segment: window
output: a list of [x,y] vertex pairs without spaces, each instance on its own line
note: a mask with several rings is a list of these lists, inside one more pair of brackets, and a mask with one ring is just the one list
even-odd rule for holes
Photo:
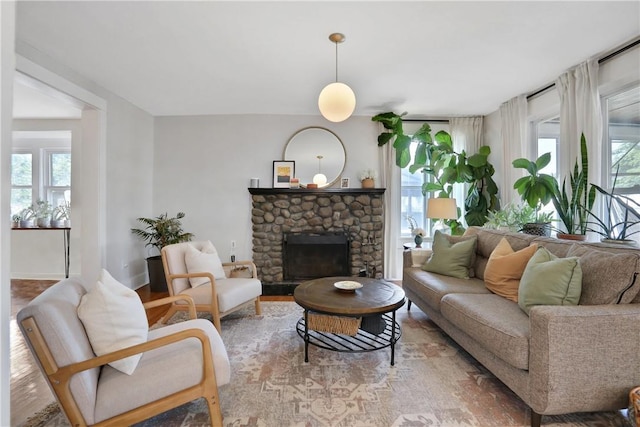
[[[427,235],[431,234],[429,221],[426,220],[426,202],[431,195],[423,196],[422,191],[422,184],[426,182],[429,178],[428,174],[418,172],[411,174],[408,167],[401,170],[401,208],[400,223],[401,237],[407,238],[411,237],[411,231],[407,220],[407,216],[413,217],[417,223],[417,227],[424,229]],[[404,122],[404,130],[406,134],[411,135],[421,127],[425,122]],[[448,123],[430,123],[432,137],[436,133],[441,130],[449,131]],[[415,153],[417,143],[412,143],[411,148],[412,160]]]
[[11,213],[16,215],[39,199],[48,201],[53,208],[70,202],[71,186],[71,131],[35,132],[15,131],[14,136],[14,150],[12,154],[11,185]]

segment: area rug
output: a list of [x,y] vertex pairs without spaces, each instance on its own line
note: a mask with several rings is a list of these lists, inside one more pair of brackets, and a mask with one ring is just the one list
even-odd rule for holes
[[[222,319],[222,334],[232,366],[232,379],[230,384],[220,387],[221,405],[225,427],[317,427],[326,426],[349,427],[437,427],[476,426],[489,427],[528,426],[530,421],[528,408],[512,392],[449,338],[416,307],[407,313],[406,305],[398,311],[398,320],[402,328],[402,336],[396,347],[395,366],[390,367],[390,351],[386,349],[373,352],[349,354],[329,351],[310,346],[308,363],[304,363],[304,345],[294,328],[303,311],[294,302],[262,302],[263,314],[257,317],[251,308]],[[136,427],[193,427],[210,425],[205,401],[197,400],[141,423]],[[622,411],[542,417],[544,426],[622,427],[627,425]],[[68,423],[57,407],[52,405],[47,416],[32,420],[24,427],[67,427]],[[178,321],[182,314],[178,313],[170,321]]]

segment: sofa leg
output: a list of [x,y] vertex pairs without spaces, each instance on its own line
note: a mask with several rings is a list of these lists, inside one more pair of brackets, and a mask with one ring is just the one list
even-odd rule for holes
[[531,409],[531,427],[540,427],[541,425],[541,421],[542,415],[537,413]]

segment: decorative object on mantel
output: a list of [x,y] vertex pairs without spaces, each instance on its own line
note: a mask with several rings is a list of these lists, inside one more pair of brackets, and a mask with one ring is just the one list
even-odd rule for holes
[[367,169],[362,171],[359,175],[359,178],[361,182],[362,188],[375,188],[375,180],[377,176],[377,172],[375,170],[371,169]]
[[432,219],[436,219],[439,221],[433,226],[432,233],[434,236],[436,231],[441,231],[442,233],[449,234],[451,230],[445,223],[444,220],[449,219],[457,219],[458,215],[456,201],[454,198],[429,198],[427,206],[427,218]]
[[332,122],[341,122],[349,118],[352,114],[355,108],[356,100],[354,92],[348,85],[338,82],[338,44],[344,42],[345,36],[340,33],[333,33],[329,36],[329,40],[335,44],[336,54],[336,81],[324,87],[319,96],[318,105],[320,111],[323,117]]
[[411,233],[414,237],[415,247],[420,249],[422,244],[424,235],[426,234],[423,228],[418,227],[415,219],[411,216],[407,216],[407,219]]
[[292,177],[290,180],[290,188],[295,189],[300,188],[300,182],[299,178]]
[[290,188],[290,179],[295,176],[295,161],[291,160],[287,160],[281,161],[273,160],[273,188]]
[[342,178],[340,188],[349,188],[350,180],[349,178]]
[[260,187],[259,182],[259,178],[251,178],[250,183],[250,187],[253,188],[258,188]]
[[306,188],[309,189],[318,189],[318,184],[314,183],[310,183],[306,185]]

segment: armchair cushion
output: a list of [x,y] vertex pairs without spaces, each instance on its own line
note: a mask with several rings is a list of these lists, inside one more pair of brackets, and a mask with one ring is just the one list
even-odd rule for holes
[[[261,283],[258,279],[250,278],[228,278],[230,279],[216,280],[216,288],[218,299],[218,307],[221,312],[225,312],[245,302],[260,296],[262,292],[262,287]],[[196,305],[201,305],[210,304],[212,296],[212,287],[204,285],[185,290],[181,293],[191,297]],[[177,302],[178,305],[184,305],[184,302]]]
[[[146,342],[148,333],[148,322],[145,310],[137,293],[115,280],[107,271],[103,269],[100,278],[92,289],[83,295],[77,310],[78,315],[84,326],[94,352],[98,356],[138,344]],[[112,367],[128,375],[133,373],[142,355],[142,353],[109,363]]]
[[[196,273],[207,272],[212,274],[216,280],[226,278],[225,272],[216,249],[210,241],[204,243],[201,251],[191,245],[187,245],[184,260],[188,273]],[[196,287],[209,282],[209,279],[205,277],[193,277],[189,279],[191,287]]]

